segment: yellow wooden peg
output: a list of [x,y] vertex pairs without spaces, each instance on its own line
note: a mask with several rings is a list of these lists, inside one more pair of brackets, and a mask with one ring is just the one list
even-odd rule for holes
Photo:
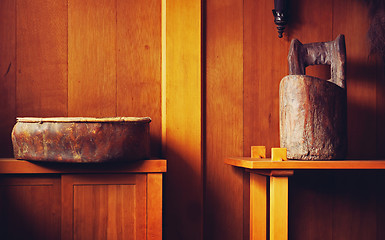
[[272,155],[271,160],[274,161],[286,161],[287,159],[287,149],[285,148],[272,148],[271,151],[271,157]]
[[266,147],[264,146],[251,146],[251,158],[266,158]]

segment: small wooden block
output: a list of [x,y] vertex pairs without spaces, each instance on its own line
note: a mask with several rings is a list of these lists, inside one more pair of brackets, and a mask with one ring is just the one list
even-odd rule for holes
[[266,147],[264,146],[251,146],[251,158],[266,158]]
[[271,156],[272,154],[271,160],[274,161],[286,161],[287,159],[287,149],[285,148],[272,148],[271,151]]

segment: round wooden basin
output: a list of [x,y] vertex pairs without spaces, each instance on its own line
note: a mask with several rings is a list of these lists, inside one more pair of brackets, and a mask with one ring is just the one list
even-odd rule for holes
[[57,118],[18,118],[12,132],[12,140],[15,158],[23,160],[58,162],[92,163],[122,161],[132,161],[146,159],[150,158],[150,147],[149,124],[152,120],[148,117],[123,117],[105,118],[59,117]]

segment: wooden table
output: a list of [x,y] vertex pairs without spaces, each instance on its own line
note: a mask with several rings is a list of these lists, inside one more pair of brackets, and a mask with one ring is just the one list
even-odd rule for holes
[[[332,161],[296,161],[292,160],[284,161],[271,161],[271,159],[263,159],[242,157],[226,158],[224,163],[237,167],[241,167],[250,172],[250,239],[255,240],[267,239],[267,232],[270,231],[270,240],[288,240],[288,178],[293,175],[296,170],[359,170],[363,169],[370,170],[385,169],[385,160],[354,160]],[[270,229],[268,229],[267,224],[268,216],[270,220]],[[268,206],[270,206],[268,215]],[[271,203],[268,204],[269,198]]]

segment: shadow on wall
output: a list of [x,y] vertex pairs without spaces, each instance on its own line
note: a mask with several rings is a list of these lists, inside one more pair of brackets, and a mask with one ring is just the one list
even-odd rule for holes
[[385,63],[385,2],[382,0],[356,0],[363,2],[368,5],[369,12],[370,26],[368,32],[368,39],[371,47],[370,54],[378,54],[382,59]]
[[[289,195],[289,212],[294,213],[289,215],[289,239],[321,239],[325,240],[338,239],[348,239],[352,240],[365,239],[384,239],[385,233],[385,208],[383,203],[385,195],[384,191],[378,191],[377,186],[382,186],[385,182],[383,171],[375,171],[371,170],[365,171],[347,170],[343,171],[299,171],[290,178],[289,185],[290,192]],[[376,186],[373,182],[379,183]]]
[[191,166],[186,158],[188,154],[183,154],[173,149],[172,144],[168,143],[166,152],[167,166],[167,171],[164,176],[164,191],[163,230],[163,239],[181,239],[190,240],[201,239],[201,232],[196,230],[201,229],[202,211],[202,201],[201,182],[202,184],[201,172],[199,172]]

